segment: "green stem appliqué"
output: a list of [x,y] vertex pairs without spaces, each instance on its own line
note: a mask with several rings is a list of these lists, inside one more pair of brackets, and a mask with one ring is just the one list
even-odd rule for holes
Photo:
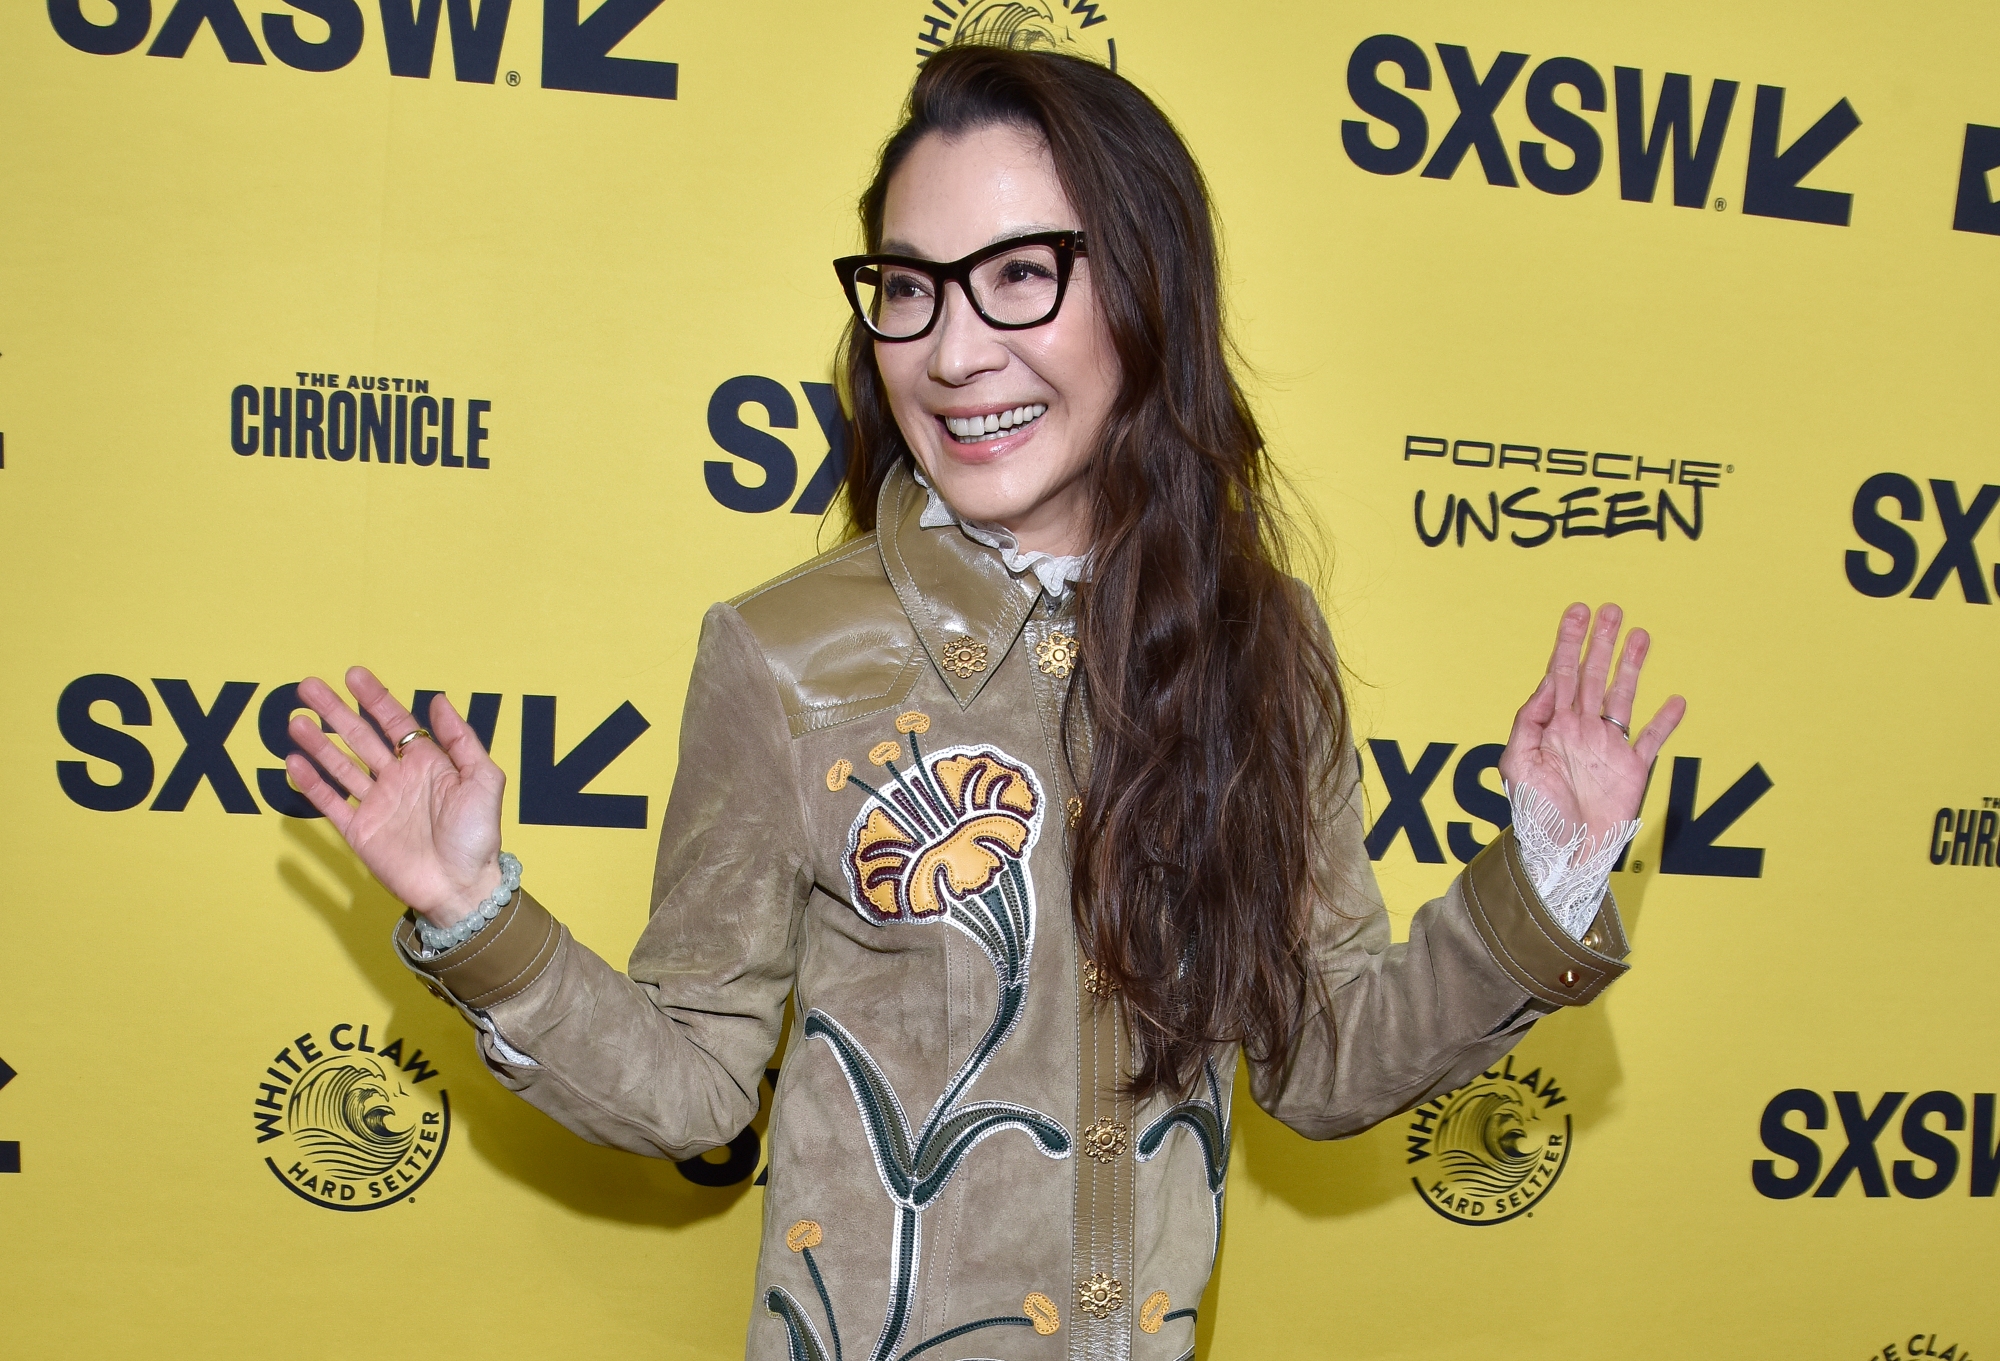
[[[910,769],[897,770],[895,744],[884,743],[869,754],[891,777],[879,788],[860,783],[870,794],[852,827],[845,864],[856,911],[876,926],[950,924],[979,945],[994,969],[999,989],[995,1015],[920,1126],[913,1129],[901,1100],[867,1047],[835,1019],[814,1007],[804,1018],[804,1035],[825,1042],[850,1086],[882,1185],[895,1207],[888,1309],[868,1361],[891,1361],[908,1329],[914,1306],[923,1212],[941,1196],[963,1159],[984,1139],[1003,1130],[1020,1130],[1050,1159],[1070,1156],[1072,1138],[1056,1119],[1023,1105],[999,1100],[965,1101],[966,1094],[1018,1022],[1025,1005],[1035,928],[1032,886],[1025,865],[1041,825],[1043,793],[1029,768],[992,747],[953,747],[925,756],[916,739],[930,724],[922,714],[905,714],[897,721],[909,744]],[[781,1287],[767,1293],[767,1308],[786,1322],[793,1361],[833,1361],[805,1310]],[[843,761],[828,778],[830,789],[846,783],[852,769]],[[981,1321],[981,1326],[1030,1321],[1024,1317]],[[822,1294],[830,1330],[837,1337],[830,1301]]]
[[1223,1199],[1230,1149],[1229,1118],[1223,1103],[1218,1074],[1212,1060],[1204,1061],[1204,1073],[1208,1096],[1181,1102],[1157,1118],[1140,1134],[1135,1147],[1135,1158],[1144,1163],[1157,1155],[1175,1126],[1191,1131],[1200,1144],[1208,1188],[1212,1199],[1214,1224],[1211,1262],[1218,1251]]

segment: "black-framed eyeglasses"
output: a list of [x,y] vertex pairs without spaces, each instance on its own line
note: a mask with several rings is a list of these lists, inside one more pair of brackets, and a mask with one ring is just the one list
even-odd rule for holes
[[995,329],[1018,330],[1044,325],[1056,316],[1065,295],[1075,258],[1087,254],[1082,231],[1057,231],[1024,235],[991,244],[948,264],[890,253],[838,258],[833,264],[856,315],[875,337],[889,341],[918,340],[936,324],[945,283],[956,281],[980,318]]

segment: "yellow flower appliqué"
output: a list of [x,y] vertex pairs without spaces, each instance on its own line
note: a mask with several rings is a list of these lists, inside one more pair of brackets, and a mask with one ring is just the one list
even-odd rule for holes
[[1039,827],[1041,795],[1027,767],[991,748],[954,747],[924,758],[915,739],[920,727],[898,720],[911,749],[908,769],[898,769],[896,744],[884,742],[868,753],[870,761],[887,768],[891,779],[878,789],[863,785],[873,796],[851,832],[847,865],[857,908],[873,922],[941,920],[951,902],[986,892],[1009,865],[1024,860]]

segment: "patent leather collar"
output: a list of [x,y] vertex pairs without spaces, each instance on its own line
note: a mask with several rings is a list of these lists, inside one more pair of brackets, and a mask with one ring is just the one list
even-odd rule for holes
[[925,530],[919,522],[929,498],[901,461],[885,479],[878,497],[876,528],[879,550],[889,579],[932,664],[963,709],[968,707],[1011,650],[1040,597],[1024,590],[994,550],[973,542],[954,525]]

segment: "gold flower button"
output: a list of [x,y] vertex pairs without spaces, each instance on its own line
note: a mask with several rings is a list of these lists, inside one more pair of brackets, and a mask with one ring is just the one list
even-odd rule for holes
[[1154,1291],[1142,1304],[1139,1315],[1139,1327],[1145,1333],[1154,1334],[1160,1331],[1166,1314],[1171,1307],[1171,1299],[1166,1291]]
[[1116,991],[1116,985],[1104,971],[1092,961],[1086,960],[1081,963],[1081,983],[1085,991],[1095,996],[1107,997]]
[[1053,632],[1035,648],[1038,667],[1046,674],[1059,678],[1069,677],[1080,656],[1077,640],[1070,634]]
[[1081,1140],[1085,1153],[1094,1160],[1108,1162],[1121,1157],[1126,1150],[1128,1136],[1126,1126],[1110,1119],[1103,1119],[1085,1127],[1081,1132]]
[[1097,1320],[1105,1319],[1122,1306],[1124,1301],[1122,1282],[1104,1273],[1098,1273],[1077,1282],[1077,1306]]
[[1061,1326],[1058,1308],[1050,1297],[1042,1292],[1036,1291],[1028,1293],[1023,1302],[1022,1311],[1030,1320],[1036,1333],[1046,1336],[1057,1332]]
[[814,1220],[803,1219],[790,1226],[785,1235],[786,1246],[793,1252],[799,1252],[819,1245],[823,1239],[822,1226]]
[[942,669],[956,675],[962,679],[966,679],[987,669],[987,645],[967,637],[958,637],[947,640],[943,647],[940,663]]
[[1066,803],[1066,820],[1069,826],[1073,827],[1079,824],[1083,811],[1083,801],[1080,796],[1071,795]]

